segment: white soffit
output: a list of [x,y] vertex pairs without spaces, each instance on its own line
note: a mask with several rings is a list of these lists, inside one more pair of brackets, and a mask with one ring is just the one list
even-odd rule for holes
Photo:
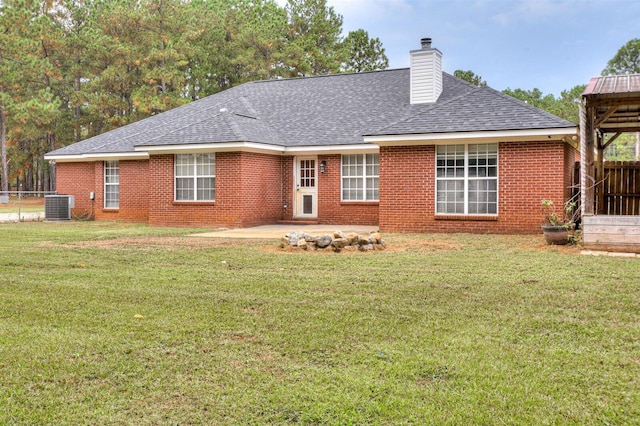
[[566,140],[567,138],[577,141],[578,137],[578,130],[576,126],[575,128],[561,128],[539,129],[516,130],[496,131],[472,132],[441,133],[368,136],[363,137],[365,142],[384,146],[427,145],[447,143],[454,143],[468,141],[480,142],[523,141]]
[[136,151],[144,151],[152,155],[183,153],[226,152],[250,152],[277,155],[292,155],[311,154],[315,153],[320,154],[339,154],[347,151],[352,152],[354,151],[376,153],[379,151],[379,146],[374,144],[336,145],[310,146],[289,147],[243,142],[245,143],[232,142],[234,143],[223,143],[180,145],[154,146],[141,146],[135,147]]
[[149,159],[149,154],[145,152],[124,152],[122,153],[90,153],[71,155],[52,155],[54,156],[45,155],[44,159],[46,160],[58,162],[79,162],[102,161],[113,161],[136,160],[145,160]]
[[228,152],[235,152],[239,151],[272,154],[280,154],[284,153],[285,148],[281,146],[263,144],[246,142],[232,142],[230,143],[214,143],[192,144],[161,145],[155,146],[136,146],[134,150],[154,155],[184,153]]
[[357,153],[379,153],[379,146],[375,144],[363,144],[316,146],[285,147],[270,145],[250,143],[217,143],[212,144],[171,145],[161,146],[140,146],[135,148],[137,152],[83,154],[67,155],[45,156],[46,160],[61,162],[81,162],[127,160],[144,160],[149,159],[150,155],[189,153],[232,152],[248,152],[279,155],[341,154],[346,152]]
[[347,152],[356,153],[379,153],[379,146],[375,144],[356,144],[354,145],[346,145],[322,146],[289,147],[285,152],[286,155],[295,155],[314,154],[314,153],[327,155],[332,154],[341,154]]

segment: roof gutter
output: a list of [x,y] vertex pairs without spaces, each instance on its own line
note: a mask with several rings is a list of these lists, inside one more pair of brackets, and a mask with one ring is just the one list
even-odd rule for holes
[[55,155],[45,154],[44,159],[47,160],[60,163],[67,162],[80,162],[103,161],[139,160],[144,160],[149,159],[149,154],[145,152],[125,152],[121,153],[91,153],[67,155]]
[[269,154],[292,155],[310,154],[314,153],[331,154],[336,154],[348,151],[371,152],[378,152],[379,148],[376,144],[325,145],[315,146],[301,146],[287,147],[275,145],[263,144],[247,142],[231,142],[229,143],[187,144],[155,146],[136,146],[134,150],[147,152],[151,155],[186,153],[217,152],[248,152]]
[[225,143],[214,143],[186,144],[137,146],[133,149],[138,152],[145,152],[151,155],[190,153],[221,152],[235,152],[240,151],[257,153],[276,154],[281,154],[285,152],[285,147],[276,145],[265,144],[249,142],[229,142]]
[[339,154],[347,152],[370,153],[379,153],[379,146],[375,144],[326,145],[322,146],[307,146],[289,147],[252,143],[219,143],[152,146],[135,146],[135,152],[111,153],[93,153],[66,155],[45,155],[44,159],[61,163],[68,162],[112,161],[121,160],[147,160],[152,155],[169,155],[184,153],[239,152],[248,152],[275,155],[282,155]]
[[577,145],[579,135],[577,125],[577,127],[537,129],[470,132],[437,133],[421,134],[383,135],[376,135],[364,136],[364,141],[382,146],[428,145],[443,144],[449,144],[465,142],[484,142],[488,143],[492,142],[509,141],[517,142],[524,141],[563,141]]

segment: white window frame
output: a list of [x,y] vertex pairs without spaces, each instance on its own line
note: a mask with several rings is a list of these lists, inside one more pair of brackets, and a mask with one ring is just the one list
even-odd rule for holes
[[[198,154],[174,154],[174,201],[179,202],[211,202],[215,201],[215,186],[216,174],[215,170],[216,166],[216,158],[215,153],[202,153]],[[204,190],[212,192],[212,197],[208,198],[199,196],[199,192],[204,188],[199,187],[198,183],[198,179],[213,179],[212,188],[205,188]],[[191,181],[191,188],[187,189],[192,195],[188,198],[178,198],[179,191],[178,179]],[[208,173],[198,174],[198,159],[202,156],[207,156],[211,160],[205,164],[210,164],[212,173]],[[187,166],[191,166],[191,172],[179,174],[179,170],[184,164],[179,162],[186,159],[190,160]],[[204,163],[200,163],[202,166]]]
[[[498,143],[493,143],[479,144],[474,144],[436,145],[435,177],[435,213],[438,215],[449,215],[454,216],[458,215],[481,216],[497,216],[499,204],[499,147]],[[495,201],[487,202],[495,205],[495,212],[482,213],[470,212],[470,182],[489,181],[495,182]],[[464,208],[463,212],[453,212],[439,211],[438,198],[439,198],[438,185],[439,182],[451,182],[453,181],[463,182],[463,193],[464,197],[463,204]],[[495,165],[486,164],[488,170],[489,167],[495,167],[495,176],[470,176],[470,146],[481,146],[486,147],[491,146],[495,146]],[[441,159],[439,151],[451,146],[464,147],[463,166],[463,176],[438,176],[438,161]],[[475,164],[480,168],[484,166]],[[493,192],[493,189],[486,192]]]
[[[345,154],[341,155],[341,186],[340,191],[341,197],[341,201],[346,202],[379,202],[379,154],[364,153],[362,154]],[[345,198],[345,179],[359,179],[363,188],[358,189],[358,194],[363,198],[359,199],[349,199]],[[362,174],[346,175],[345,172],[345,166],[349,166],[351,164],[345,164],[345,157],[356,157],[362,160]],[[368,174],[367,167],[373,167],[377,169],[378,173]],[[378,194],[378,197],[367,198],[368,193],[372,190]],[[372,185],[368,185],[368,180],[374,179],[376,183],[371,189]],[[377,160],[375,161],[371,160],[374,156]]]
[[119,161],[104,161],[104,165],[103,169],[104,173],[103,177],[104,183],[104,201],[103,199],[105,209],[119,209]]

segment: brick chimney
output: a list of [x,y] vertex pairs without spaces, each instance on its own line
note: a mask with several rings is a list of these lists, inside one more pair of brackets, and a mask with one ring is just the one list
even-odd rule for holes
[[432,103],[436,102],[442,91],[442,53],[437,49],[431,47],[431,38],[423,38],[421,41],[421,49],[410,51],[410,104]]

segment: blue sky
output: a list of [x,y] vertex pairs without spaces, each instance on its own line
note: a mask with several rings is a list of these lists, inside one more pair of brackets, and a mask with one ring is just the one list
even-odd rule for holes
[[420,48],[421,37],[432,37],[434,47],[443,52],[443,66],[445,71],[451,73],[458,69],[471,70],[486,80],[491,87],[499,90],[518,88],[528,90],[538,88],[545,94],[559,95],[562,90],[567,90],[579,84],[587,84],[591,77],[599,76],[606,64],[625,43],[634,38],[640,38],[640,1],[636,0],[328,0],[328,4],[344,17],[343,28],[345,36],[350,30],[363,28],[373,37],[378,37],[383,43],[392,68],[409,67],[409,50]]

